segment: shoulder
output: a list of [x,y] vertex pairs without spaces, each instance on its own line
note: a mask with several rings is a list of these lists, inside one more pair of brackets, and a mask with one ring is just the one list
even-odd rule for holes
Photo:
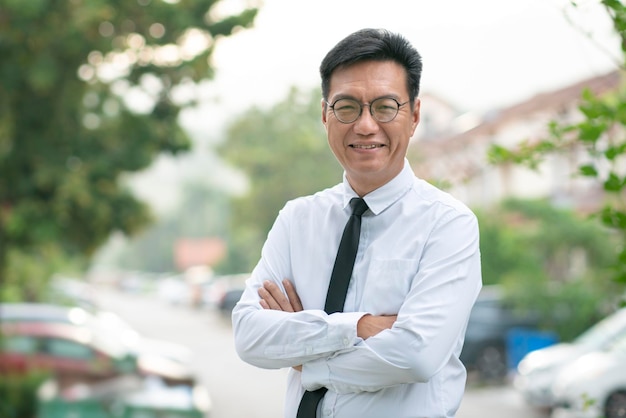
[[329,212],[330,208],[337,207],[341,208],[343,200],[343,187],[341,183],[334,186],[320,191],[319,191],[312,195],[302,196],[288,201],[281,211],[281,216],[309,216],[312,214]]
[[441,216],[442,212],[457,215],[465,215],[474,218],[475,216],[472,210],[463,202],[449,193],[440,189],[424,180],[415,176],[412,187],[411,194],[413,198],[417,200],[418,204],[424,205],[431,210],[436,210]]

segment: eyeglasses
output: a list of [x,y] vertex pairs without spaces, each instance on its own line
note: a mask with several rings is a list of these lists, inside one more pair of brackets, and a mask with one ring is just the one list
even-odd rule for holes
[[328,106],[332,109],[335,116],[341,123],[349,124],[355,121],[361,116],[364,106],[369,106],[372,117],[377,121],[383,123],[390,122],[397,116],[400,107],[410,102],[399,103],[395,98],[383,97],[374,100],[369,104],[362,104],[353,99],[341,99],[337,100],[332,104],[326,102]]

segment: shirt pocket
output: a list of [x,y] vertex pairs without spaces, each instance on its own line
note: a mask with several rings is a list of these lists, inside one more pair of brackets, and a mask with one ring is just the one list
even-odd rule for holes
[[361,310],[376,315],[390,315],[398,313],[410,290],[413,278],[417,275],[418,260],[414,259],[372,259],[364,287]]

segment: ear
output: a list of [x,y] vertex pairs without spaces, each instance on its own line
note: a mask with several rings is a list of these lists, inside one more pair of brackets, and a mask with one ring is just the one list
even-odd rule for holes
[[327,123],[327,106],[326,102],[322,97],[321,102],[321,117],[322,123],[323,123],[325,127]]
[[412,137],[420,121],[420,112],[421,100],[418,98],[416,98],[414,104],[411,116],[412,122],[411,135]]

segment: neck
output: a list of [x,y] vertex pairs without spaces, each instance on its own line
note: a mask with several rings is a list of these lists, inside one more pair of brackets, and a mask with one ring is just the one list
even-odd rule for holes
[[398,170],[400,171],[383,175],[383,173],[373,173],[370,175],[365,175],[346,172],[346,177],[352,189],[356,192],[359,197],[362,197],[383,186],[395,178],[402,170]]

